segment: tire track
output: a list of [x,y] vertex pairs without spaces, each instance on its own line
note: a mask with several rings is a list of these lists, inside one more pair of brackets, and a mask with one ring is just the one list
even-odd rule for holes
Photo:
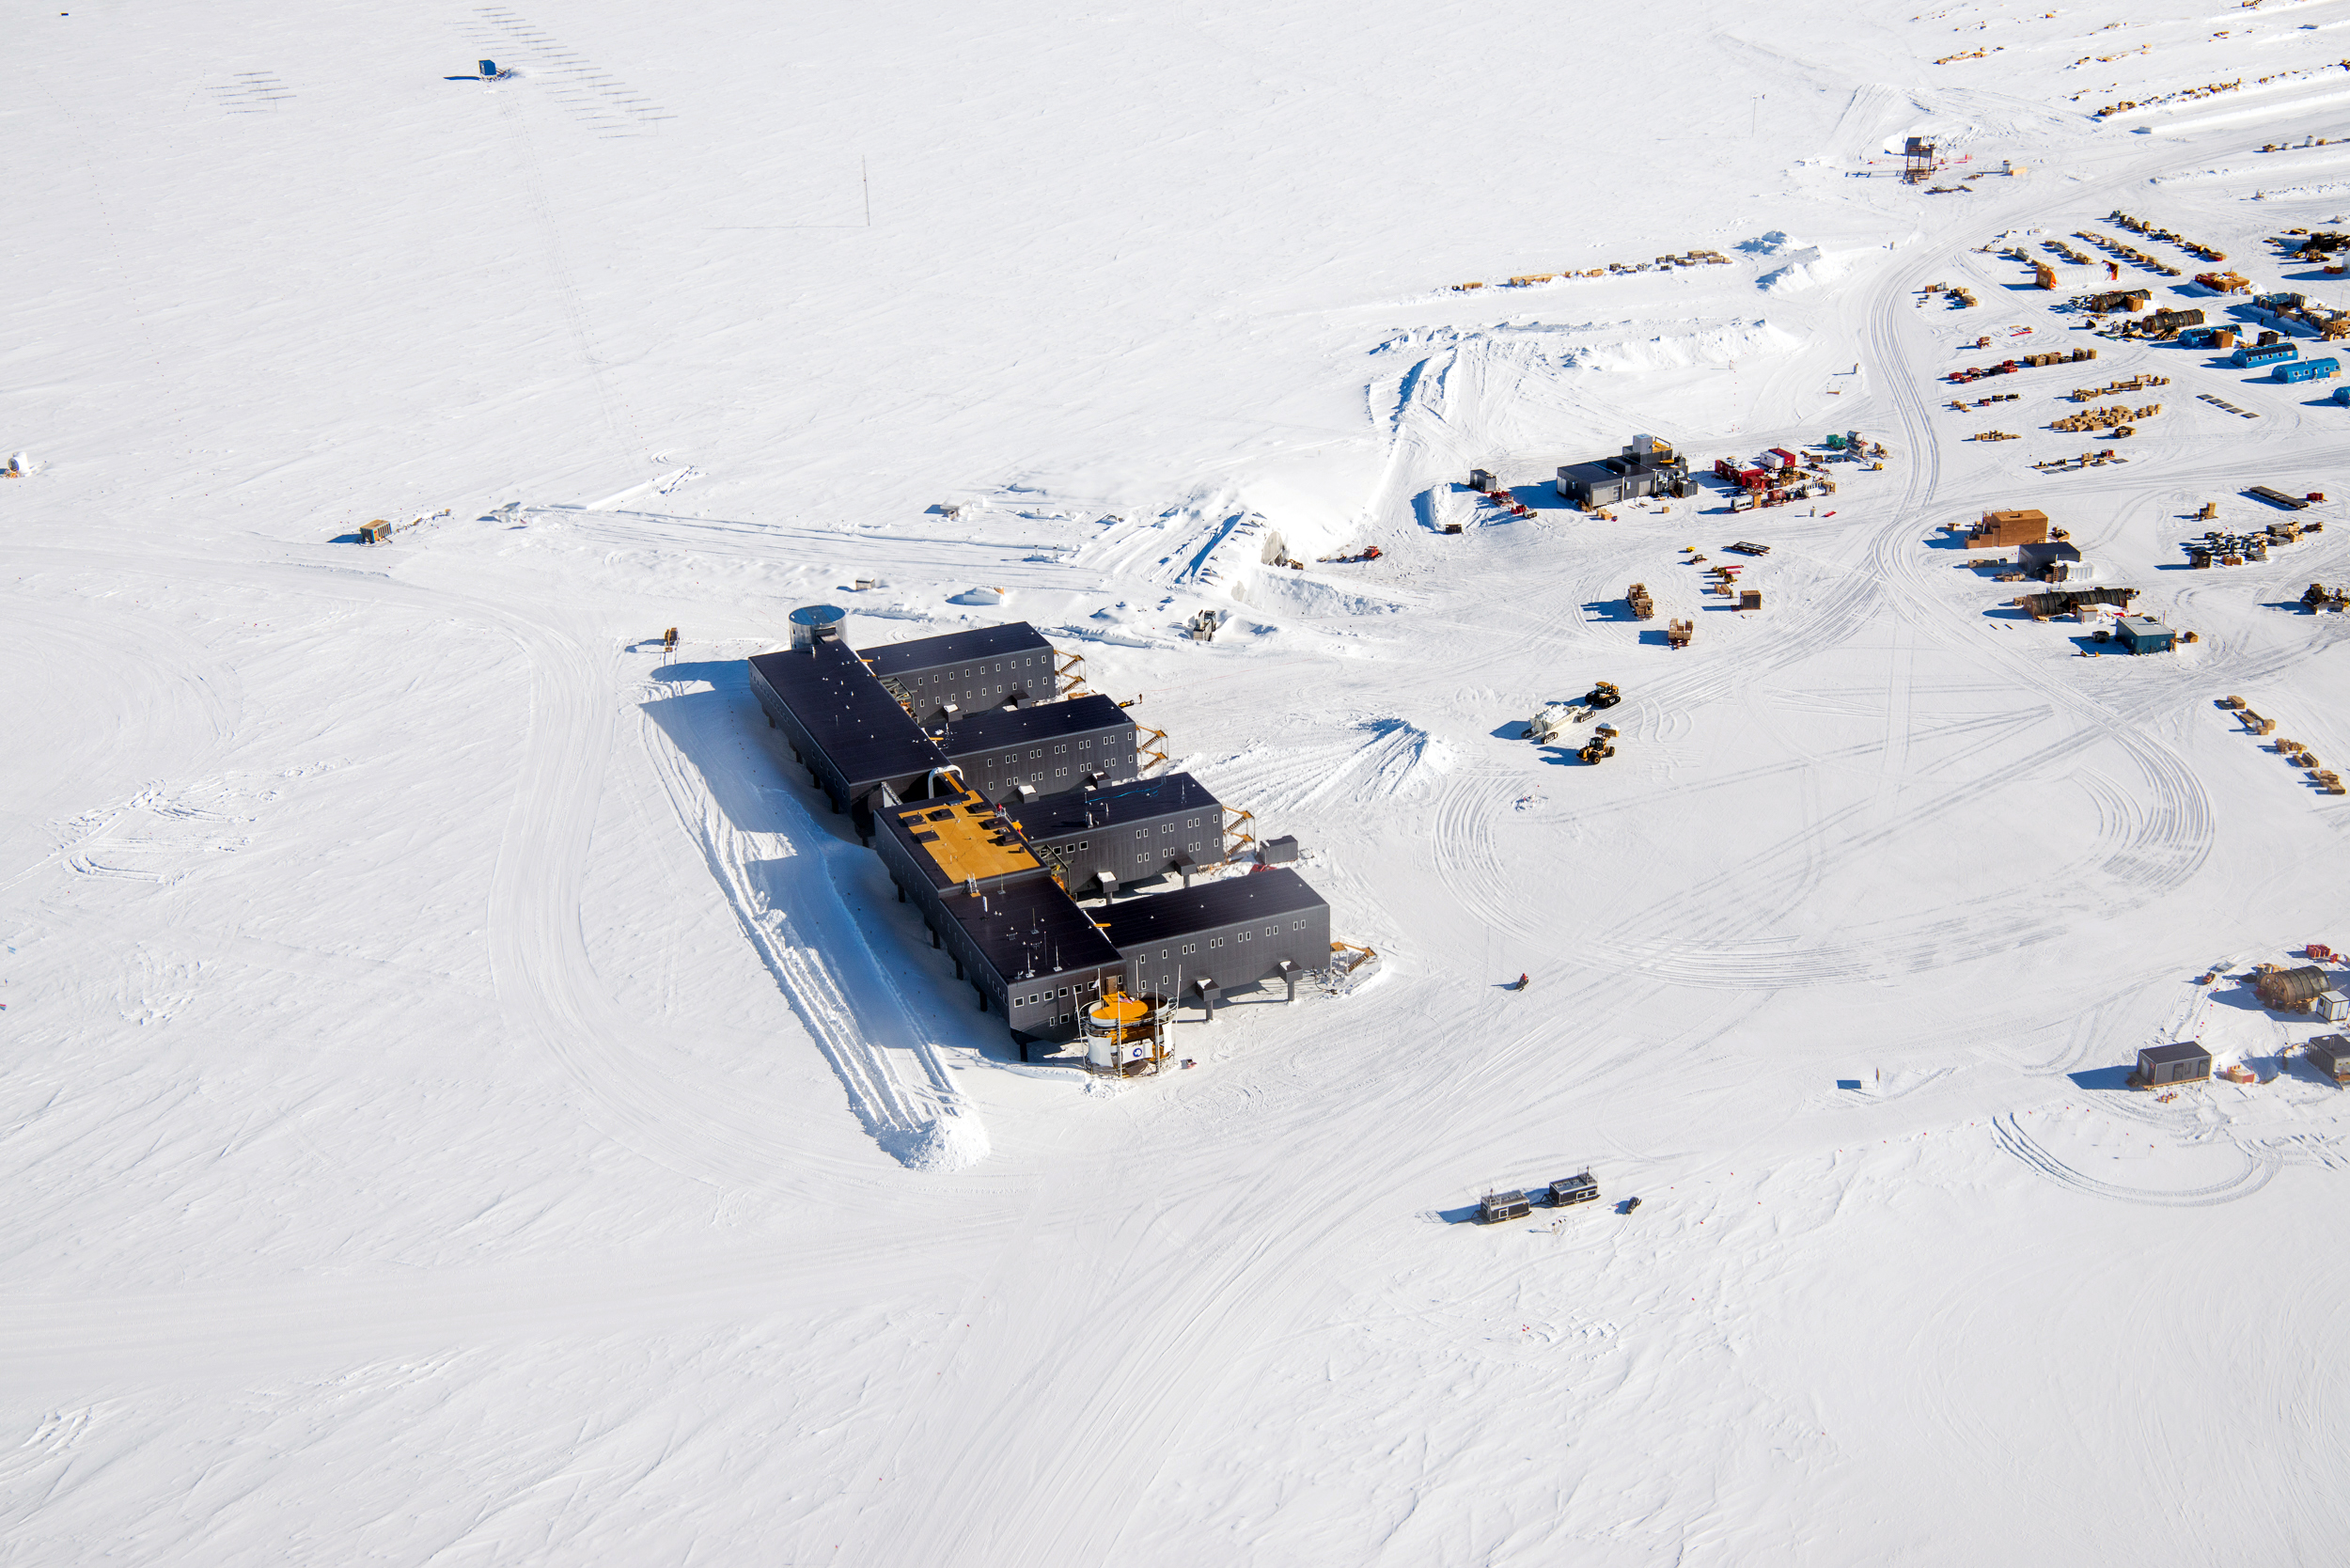
[[2170,1191],[2131,1187],[2088,1176],[2059,1159],[2022,1127],[2017,1113],[2010,1110],[1993,1118],[1993,1133],[2002,1150],[2036,1173],[2062,1186],[2090,1196],[2151,1207],[2204,1207],[2235,1201],[2260,1191],[2282,1168],[2285,1160],[2273,1151],[2245,1152],[2246,1168],[2227,1181],[2195,1188]]

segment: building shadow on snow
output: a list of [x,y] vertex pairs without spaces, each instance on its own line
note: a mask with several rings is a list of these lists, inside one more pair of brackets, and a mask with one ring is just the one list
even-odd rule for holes
[[[699,776],[727,822],[743,832],[789,833],[796,820],[785,808],[783,796],[796,800],[820,829],[847,843],[859,842],[849,816],[833,812],[830,799],[791,759],[790,745],[780,732],[768,728],[763,712],[749,692],[744,666],[735,661],[667,664],[653,671],[653,679],[680,689],[641,704],[641,710]],[[755,764],[745,768],[732,747],[749,746]],[[707,690],[682,688],[707,682]]]
[[2131,1091],[2127,1079],[2135,1070],[2134,1065],[2115,1065],[2072,1073],[2066,1075],[2076,1086],[2085,1090],[2103,1091]]

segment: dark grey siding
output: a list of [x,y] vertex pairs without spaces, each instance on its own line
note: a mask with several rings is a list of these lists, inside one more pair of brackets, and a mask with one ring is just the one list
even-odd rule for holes
[[829,796],[835,811],[853,811],[860,833],[870,832],[870,794],[885,783],[902,800],[925,795],[932,772],[946,765],[947,759],[844,644],[828,641],[806,651],[757,655],[748,661],[749,683],[773,727],[786,734],[796,756]]
[[1221,807],[1213,804],[1031,840],[1051,852],[1065,869],[1070,886],[1082,887],[1105,872],[1126,883],[1167,872],[1179,854],[1187,855],[1196,867],[1218,863],[1228,858]]
[[1097,774],[1106,782],[1132,779],[1136,774],[1133,727],[1123,727],[981,752],[956,754],[951,759],[962,771],[966,784],[993,802],[1010,798],[1024,783],[1044,793],[1072,788]]
[[[941,893],[926,868],[917,864],[904,840],[885,820],[873,841],[892,878],[943,948],[961,966],[964,980],[974,987],[981,1010],[994,1011],[1014,1033],[1045,1040],[1068,1040],[1077,1033],[1077,1013],[1100,995],[1101,981],[1118,973],[1116,966],[1096,962],[1025,978],[1007,978],[966,921],[977,916],[980,903],[957,888]],[[995,906],[1026,898],[1067,902],[1067,895],[1041,874],[1026,885],[993,889],[988,898]]]
[[1114,904],[1103,915],[1125,967],[1127,983],[1137,991],[1167,996],[1180,983],[1185,998],[1196,998],[1198,979],[1211,976],[1227,994],[1277,975],[1283,960],[1302,970],[1321,969],[1330,962],[1328,905],[1292,871],[1284,870],[1202,885],[1188,891],[1172,890]]
[[876,673],[896,682],[913,701],[916,714],[924,724],[936,722],[948,703],[966,713],[997,707],[1014,699],[1051,701],[1058,694],[1052,646],[1024,621],[966,633],[952,634],[861,651]]
[[1129,882],[1167,870],[1180,855],[1196,867],[1220,863],[1229,853],[1224,828],[1225,811],[1211,791],[1189,774],[1177,772],[1130,782],[1042,794],[1032,800],[1012,800],[1001,808],[1033,847],[1051,854],[1066,873],[1069,887],[1087,888],[1104,873]]
[[1330,921],[1326,905],[1260,919],[1213,926],[1121,949],[1127,986],[1143,993],[1170,996],[1180,982],[1184,1001],[1197,1001],[1199,980],[1211,976],[1225,995],[1279,976],[1279,964],[1286,959],[1301,971],[1324,968],[1330,961]]

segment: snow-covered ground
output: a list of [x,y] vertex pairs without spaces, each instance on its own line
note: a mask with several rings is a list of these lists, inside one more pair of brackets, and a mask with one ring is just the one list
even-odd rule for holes
[[[2350,812],[2215,705],[2239,694],[2337,768],[2350,760],[2349,618],[2299,611],[2306,584],[2350,578],[2350,409],[2194,352],[2095,339],[2062,304],[2106,272],[2061,260],[2054,294],[1999,251],[2095,231],[2203,269],[2105,220],[2116,206],[2219,247],[2257,283],[2350,306],[2350,280],[2280,260],[2271,235],[2350,224],[2350,0],[2076,10],[1726,6],[902,7],[164,8],[104,1],[11,24],[5,351],[0,599],[18,649],[0,811],[0,1562],[1199,1564],[2331,1562],[2350,1530],[2332,1482],[2350,1385],[2329,1327],[2350,1283],[2350,1100],[2287,1050],[2319,1027],[2260,1010],[2236,976],[2342,936]],[[756,716],[741,664],[816,601],[846,604],[859,644],[1022,618],[1046,630],[1261,832],[1298,834],[1340,935],[1385,957],[1349,994],[1244,999],[1177,1043],[1198,1069],[1117,1086],[1026,1068]],[[1548,493],[1551,471],[1648,431],[1710,462],[1856,426],[1890,450],[1819,503],[1731,518],[1718,496],[1583,518]],[[2091,659],[2087,627],[2024,619],[1940,528],[2004,506],[2038,506],[2192,644],[2172,657]],[[2330,492],[2324,532],[2247,568],[2188,572],[2184,539],[2276,517],[2242,491]],[[1596,769],[1514,737],[1536,708],[1618,682],[1619,755]],[[2121,442],[2048,431],[2062,393],[2148,372],[2163,410]],[[2194,1037],[2261,1078],[2154,1098],[2121,1084],[2139,1046]],[[1466,1223],[1479,1194],[1592,1169],[1609,1201],[1493,1228]],[[1704,595],[1683,550],[1762,539],[1758,615]],[[1947,388],[1953,366],[2095,343],[2098,361]],[[1890,177],[1910,133],[1955,159],[1935,195]],[[1501,286],[1700,248],[1729,264]],[[1529,518],[1474,507],[1471,465],[1516,485]],[[2106,445],[2130,461],[2060,475],[2031,464]],[[1178,635],[1200,607],[1231,615],[1213,645]],[[2126,265],[2168,305],[2219,301]]]

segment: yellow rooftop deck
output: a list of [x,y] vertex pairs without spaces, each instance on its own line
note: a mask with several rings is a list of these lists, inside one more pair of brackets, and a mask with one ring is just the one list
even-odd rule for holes
[[975,792],[967,791],[958,799],[934,799],[901,808],[896,814],[950,881],[984,880],[1038,868],[1040,863],[995,808]]

